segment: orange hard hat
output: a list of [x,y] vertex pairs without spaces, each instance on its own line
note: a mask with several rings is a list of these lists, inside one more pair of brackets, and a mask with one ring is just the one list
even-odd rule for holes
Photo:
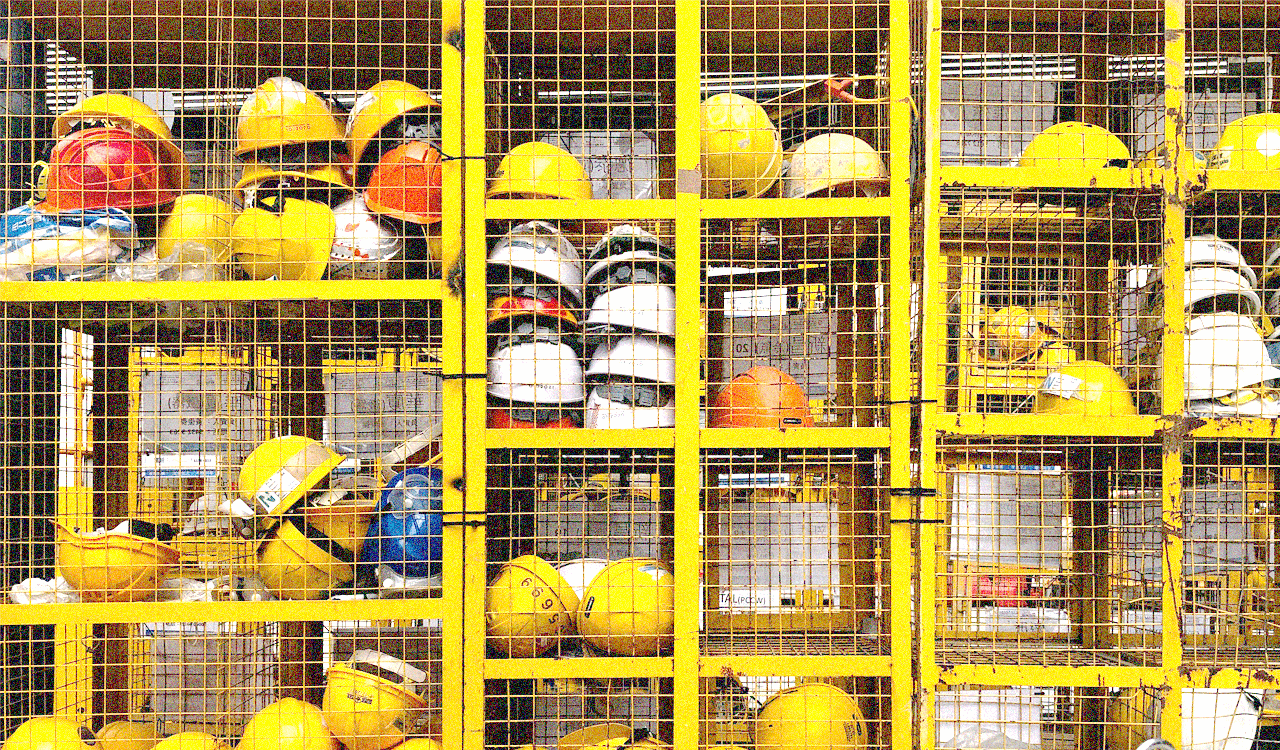
[[576,329],[579,321],[572,311],[561,305],[553,296],[549,299],[518,295],[513,296],[498,296],[490,300],[487,321],[490,329],[496,328],[498,324],[506,324],[508,328],[514,319],[528,317],[539,317],[552,318],[568,324]]
[[112,207],[124,209],[154,206],[173,201],[178,194],[169,172],[161,163],[151,145],[126,130],[110,127],[94,127],[74,132],[56,144],[49,159],[46,202],[41,208],[59,210],[98,209]]
[[486,428],[491,429],[575,429],[579,427],[578,421],[572,414],[560,409],[550,408],[539,408],[532,405],[521,405],[513,404],[496,405],[491,403],[487,411]]
[[440,221],[442,198],[441,154],[434,145],[421,141],[410,141],[387,152],[372,171],[365,193],[365,203],[370,211],[418,224],[432,224]]
[[717,393],[710,405],[708,419],[709,427],[758,427],[778,429],[789,427],[813,427],[814,423],[805,392],[790,375],[772,366],[756,366],[733,379]]

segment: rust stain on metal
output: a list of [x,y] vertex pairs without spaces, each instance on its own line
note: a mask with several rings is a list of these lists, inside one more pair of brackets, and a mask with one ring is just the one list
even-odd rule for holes
[[450,294],[457,298],[462,298],[464,294],[464,259],[465,253],[459,253],[454,265],[450,269],[446,276],[447,288]]

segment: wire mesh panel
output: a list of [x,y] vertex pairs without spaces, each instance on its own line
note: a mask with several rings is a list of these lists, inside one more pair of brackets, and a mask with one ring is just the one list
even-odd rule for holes
[[122,15],[103,2],[75,2],[50,8],[29,2],[9,7],[5,19],[14,43],[3,62],[9,96],[3,118],[6,222],[0,277],[5,280],[215,281],[228,279],[291,280],[440,277],[441,165],[441,6],[427,0],[396,6],[377,3],[312,3],[303,8],[271,3],[229,6],[195,0],[174,8],[147,2]]
[[[890,293],[886,228],[877,219],[847,219],[711,222],[704,223],[706,349],[707,425],[712,427],[872,426],[883,424],[883,404],[888,389],[887,308]],[[778,390],[777,397],[762,392],[757,416],[746,416],[754,381],[760,388]],[[764,403],[781,398],[783,408],[796,412],[774,415]],[[823,229],[805,228],[805,221],[825,224]],[[770,378],[796,381],[773,387]]]
[[488,37],[493,55],[486,83],[490,93],[487,115],[486,145],[490,198],[635,199],[674,197],[674,3],[624,0],[602,4],[577,2],[531,3],[517,1],[488,3]]
[[[1140,410],[1161,413],[1156,397],[1163,312],[1163,287],[1159,284],[1162,246],[1161,213],[1156,194],[1144,192],[1102,194],[1070,208],[1021,200],[1026,197],[1003,190],[955,188],[944,191],[942,262],[946,276],[939,303],[945,305],[946,333],[942,351],[948,411],[1015,414],[1036,411],[1119,416]],[[1074,388],[1045,378],[1057,369],[1072,376]],[[1102,363],[1091,371],[1077,361]]]
[[589,747],[599,742],[626,739],[643,747],[670,747],[671,722],[669,681],[652,678],[559,678],[527,680],[490,680],[486,682],[485,747],[514,748],[530,744],[539,747]]
[[732,746],[785,747],[798,743],[805,746],[849,746],[869,748],[893,747],[889,735],[887,680],[863,677],[816,677],[801,675],[739,674],[727,669],[723,675],[700,680],[702,747]]
[[[1048,168],[1042,178],[1053,179],[1052,170],[1128,166],[1130,158],[1138,160],[1162,143],[1164,109],[1163,6],[1152,2],[1107,3],[1101,6],[1083,3],[968,3],[942,2],[940,156],[942,166],[992,167],[1017,166]],[[1037,142],[1036,136],[1047,131],[1048,137]]]
[[654,656],[668,651],[672,643],[674,620],[671,513],[674,503],[670,454],[634,451],[561,451],[490,451],[487,523],[490,573],[486,604],[490,654],[494,657],[573,656]]
[[1276,660],[1273,651],[1276,605],[1272,581],[1275,575],[1276,513],[1272,499],[1272,462],[1276,458],[1271,444],[1233,441],[1194,441],[1183,446],[1184,464],[1182,488],[1183,588],[1181,604],[1184,622],[1190,620],[1195,628],[1184,627],[1184,663],[1197,666],[1268,667]]
[[1018,748],[1035,747],[1068,749],[1093,747],[1134,748],[1142,741],[1159,733],[1145,734],[1149,727],[1140,718],[1119,710],[1120,698],[1103,688],[1061,688],[1039,686],[987,687],[939,690],[934,715],[937,729],[936,748]]
[[430,466],[439,454],[441,412],[438,314],[430,303],[203,303],[219,317],[173,318],[153,306],[7,306],[8,320],[29,323],[6,347],[37,353],[37,358],[5,372],[8,397],[43,404],[54,430],[21,444],[23,472],[41,483],[8,485],[9,546],[21,554],[5,555],[4,590],[9,603],[184,601],[189,597],[314,599],[355,592],[429,591],[440,567],[440,471]]
[[888,89],[888,7],[876,2],[857,2],[832,6],[795,3],[778,0],[748,5],[711,0],[702,3],[702,195],[709,198],[878,196],[885,193],[885,156],[889,148],[887,113]]
[[881,640],[888,604],[885,586],[887,559],[885,519],[882,512],[883,467],[874,455],[817,450],[795,453],[744,452],[704,454],[703,524],[704,528],[704,652],[718,654],[753,653],[787,653],[810,656],[822,653],[880,654],[886,646]]
[[1017,446],[978,446],[940,456],[939,479],[946,530],[940,537],[936,611],[940,659],[948,663],[1087,665],[1140,661],[1158,654],[1159,637],[1140,637],[1160,632],[1161,553],[1163,542],[1160,514],[1161,465],[1156,447],[1112,442],[1071,444],[1033,441]]
[[[190,743],[271,747],[306,746],[389,747],[410,737],[440,737],[440,622],[419,621],[397,625],[345,621],[308,624],[300,630],[295,623],[153,623],[66,625],[28,631],[43,658],[22,665],[49,686],[51,702],[16,690],[13,697],[26,697],[30,710],[8,716],[16,738],[46,737],[78,725],[88,732],[87,739],[109,747],[192,732],[169,745]],[[59,728],[50,717],[70,723]],[[58,742],[74,742],[72,735]]]

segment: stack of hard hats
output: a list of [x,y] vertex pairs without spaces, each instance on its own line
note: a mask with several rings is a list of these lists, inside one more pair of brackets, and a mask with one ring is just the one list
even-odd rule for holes
[[765,195],[777,182],[782,166],[782,146],[778,131],[762,107],[747,97],[731,93],[721,93],[709,97],[701,105],[701,158],[702,196],[708,198],[752,198]]
[[[1184,246],[1183,299],[1186,326],[1183,343],[1185,408],[1187,414],[1197,416],[1239,416],[1280,417],[1280,401],[1269,385],[1280,373],[1273,365],[1256,319],[1263,312],[1261,299],[1255,288],[1257,281],[1255,273],[1236,248],[1213,235],[1197,235],[1185,239]],[[1152,272],[1146,304],[1145,318],[1161,320],[1164,303],[1163,274],[1158,267]],[[1157,367],[1157,379],[1163,373]]]
[[322,707],[325,725],[347,750],[386,750],[405,741],[428,704],[421,694],[427,678],[426,672],[398,658],[371,649],[357,649],[348,662],[335,664],[329,669]]
[[246,162],[236,188],[241,194],[245,208],[232,226],[232,254],[246,275],[254,279],[316,280],[325,276],[336,235],[336,219],[332,209],[352,197],[344,135],[335,105],[287,76],[269,78],[255,89],[243,103],[238,115],[235,154]]
[[528,142],[514,147],[501,161],[489,184],[485,197],[492,199],[549,199],[584,200],[593,198],[592,184],[581,162],[569,152],[551,144],[540,142]]
[[373,515],[373,509],[365,504],[344,502],[345,496],[335,498],[327,492],[334,471],[345,458],[313,439],[300,436],[283,436],[266,441],[255,448],[244,460],[239,475],[239,496],[264,519],[263,539],[257,550],[258,577],[275,597],[289,599],[314,599],[323,598],[351,583],[356,574],[355,557]]
[[[357,99],[348,117],[346,132],[356,186],[362,193],[362,206],[393,227],[394,235],[406,237],[406,260],[440,259],[440,229],[442,202],[442,154],[439,147],[440,127],[440,104],[419,87],[405,81],[387,80],[375,85]],[[394,257],[383,252],[383,259]]]
[[381,589],[401,591],[430,589],[438,586],[442,559],[442,521],[443,475],[439,468],[432,467],[412,467],[394,475],[382,491],[375,520],[369,524],[360,549],[360,564],[367,574]]
[[714,428],[729,427],[781,429],[793,427],[813,427],[814,422],[805,392],[791,376],[776,367],[758,365],[735,377],[716,393],[707,408],[707,425]]
[[833,685],[817,682],[805,682],[775,693],[758,712],[753,725],[754,747],[759,750],[863,750],[869,746],[865,718],[856,701],[845,691]]
[[283,698],[268,705],[255,714],[245,726],[237,750],[340,750],[341,746],[326,724],[325,716],[319,708],[295,698]]
[[181,555],[178,549],[164,542],[173,538],[172,529],[165,525],[157,525],[136,521],[125,522],[113,529],[85,532],[55,521],[56,543],[56,561],[59,573],[85,602],[108,602],[131,601],[153,597],[163,575],[178,563]]
[[672,343],[675,331],[674,253],[648,231],[629,225],[621,225],[610,230],[592,249],[587,260],[591,265],[586,275],[586,300],[590,308],[584,326],[586,333],[598,341],[585,374],[590,389],[583,418],[585,428],[634,428],[674,426],[674,396],[675,358]]
[[585,394],[577,318],[583,302],[582,265],[576,249],[555,227],[545,222],[534,221],[515,226],[496,242],[488,257],[489,333],[488,392],[490,401],[488,423],[491,428],[574,428],[581,423],[581,405]]
[[558,569],[535,555],[525,555],[504,564],[487,589],[486,606],[490,647],[508,656],[528,658],[543,654],[575,631],[590,645],[606,654],[638,656],[655,655],[672,643],[674,624],[674,597],[673,576],[663,562],[647,558],[629,558],[609,563],[592,559],[567,562]]

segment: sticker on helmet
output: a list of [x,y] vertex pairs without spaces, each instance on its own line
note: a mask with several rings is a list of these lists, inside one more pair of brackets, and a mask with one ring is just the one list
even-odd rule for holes
[[1047,395],[1054,395],[1063,398],[1074,398],[1083,400],[1084,396],[1079,392],[1084,382],[1081,378],[1057,372],[1052,372],[1043,381],[1040,388],[1041,392]]
[[300,481],[286,469],[281,469],[265,479],[255,492],[255,502],[268,514],[272,513],[286,497],[301,485]]

